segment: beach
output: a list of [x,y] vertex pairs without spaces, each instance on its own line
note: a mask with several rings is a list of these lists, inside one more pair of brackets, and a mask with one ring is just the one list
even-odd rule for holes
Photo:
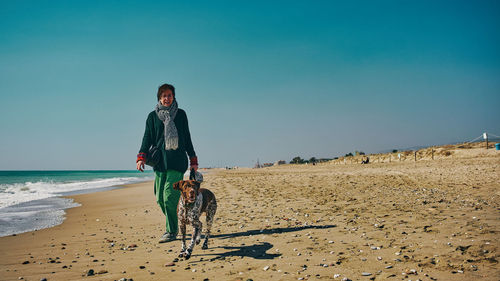
[[340,160],[312,165],[284,165],[258,169],[214,170],[204,175],[202,186],[213,191],[217,198],[218,208],[208,249],[203,251],[198,244],[189,260],[177,259],[181,244],[179,240],[162,244],[156,243],[164,230],[164,217],[155,201],[152,182],[131,184],[118,189],[68,196],[81,206],[67,209],[65,222],[54,227],[0,238],[0,280],[119,280],[123,278],[139,280],[396,280],[498,280],[500,273],[498,249],[500,234],[500,152],[492,149],[450,147],[451,154],[433,159],[429,155],[416,162],[409,155],[406,161],[377,162],[364,165]]

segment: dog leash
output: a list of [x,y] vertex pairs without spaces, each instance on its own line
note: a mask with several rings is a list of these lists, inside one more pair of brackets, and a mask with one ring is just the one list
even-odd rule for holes
[[190,172],[189,180],[196,180],[195,175],[195,170],[192,168]]

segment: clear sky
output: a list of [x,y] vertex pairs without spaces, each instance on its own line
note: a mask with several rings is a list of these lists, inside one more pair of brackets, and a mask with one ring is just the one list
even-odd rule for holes
[[155,106],[157,86],[166,82],[175,84],[179,107],[187,111],[193,141],[201,166],[253,166],[256,160],[268,162],[300,156],[304,158],[341,156],[351,151],[377,152],[382,150],[471,140],[485,131],[500,135],[500,1],[178,1],[170,3],[163,1],[0,1],[0,169],[134,169],[147,115]]

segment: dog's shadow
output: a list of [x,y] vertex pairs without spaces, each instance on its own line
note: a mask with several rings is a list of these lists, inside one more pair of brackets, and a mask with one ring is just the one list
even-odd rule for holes
[[[222,246],[210,248],[211,249],[223,249],[228,251],[221,253],[210,253],[206,254],[197,251],[193,256],[201,257],[210,256],[214,256],[209,259],[210,261],[217,260],[223,260],[227,257],[250,257],[256,259],[273,259],[282,255],[278,253],[272,255],[266,252],[273,247],[273,244],[266,242],[262,242],[253,245],[231,246]],[[225,239],[239,237],[255,235],[262,235],[286,233],[295,231],[299,231],[307,229],[323,229],[336,227],[336,225],[312,226],[306,226],[282,228],[255,230],[251,230],[242,232],[223,234],[212,235],[211,238]],[[194,264],[206,261],[202,259],[202,260],[189,262]]]
[[[204,254],[199,252],[192,256],[202,257],[207,256],[215,256],[211,258],[210,257],[209,261],[219,260],[223,260],[227,257],[251,257],[257,259],[273,259],[277,257],[281,256],[281,254],[270,254],[266,252],[274,246],[270,243],[266,242],[262,242],[253,245],[237,246],[236,247],[230,246],[225,246],[210,248],[213,249],[219,249],[230,250],[222,253],[212,253]],[[191,264],[199,263],[207,260],[201,260],[199,261],[192,261]]]

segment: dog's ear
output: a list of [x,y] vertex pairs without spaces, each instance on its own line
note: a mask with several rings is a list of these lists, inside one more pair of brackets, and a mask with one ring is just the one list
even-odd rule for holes
[[176,190],[181,190],[181,186],[183,181],[177,181],[179,182],[175,182],[173,185],[173,189]]

